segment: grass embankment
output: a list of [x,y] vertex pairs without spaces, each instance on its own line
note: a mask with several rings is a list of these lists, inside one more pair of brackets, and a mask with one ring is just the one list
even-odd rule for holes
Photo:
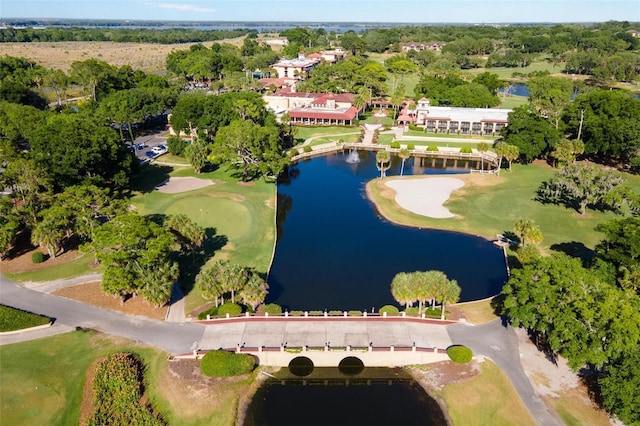
[[167,369],[167,353],[152,348],[136,345],[124,339],[113,338],[92,332],[74,332],[54,337],[0,347],[0,357],[2,364],[0,371],[0,416],[3,424],[19,425],[32,424],[62,425],[79,424],[84,385],[87,369],[94,360],[114,352],[132,352],[137,354],[145,361],[145,381],[150,402],[170,425],[210,425],[227,426],[235,423],[237,403],[241,395],[247,392],[247,387],[253,380],[253,374],[243,381],[221,386],[216,391],[220,399],[194,398],[189,390],[194,383],[184,383],[169,373]]
[[445,385],[442,391],[442,396],[448,409],[449,415],[454,425],[537,425],[506,375],[494,364],[490,360],[486,360],[480,365],[481,373],[470,379]]
[[5,332],[25,329],[48,324],[51,320],[50,318],[17,309],[4,305],[0,305],[0,332]]
[[[234,172],[223,168],[210,172],[195,174],[192,169],[150,165],[141,174],[136,181],[137,193],[132,199],[132,203],[142,215],[163,215],[184,214],[206,229],[208,240],[202,254],[183,276],[181,284],[187,292],[187,313],[206,302],[193,286],[195,276],[206,263],[221,259],[225,259],[244,266],[254,267],[259,272],[268,272],[275,242],[275,221],[276,189],[274,183],[267,183],[260,179],[243,185]],[[168,194],[153,190],[154,186],[170,177],[194,177],[213,181],[214,185],[200,189],[174,194]]]
[[94,261],[93,255],[89,254],[84,254],[70,261],[62,263],[46,268],[36,270],[17,273],[4,273],[9,278],[17,282],[26,282],[30,281],[37,282],[54,281],[52,280],[71,278],[93,273],[100,273],[100,267],[93,265]]
[[[537,190],[541,183],[551,178],[556,170],[550,168],[533,165],[513,165],[513,172],[502,171],[500,176],[490,175],[460,175],[454,176],[465,181],[465,186],[453,193],[445,205],[457,217],[445,219],[434,219],[408,212],[400,208],[393,199],[394,194],[379,178],[368,183],[367,188],[370,195],[384,216],[395,222],[418,227],[451,230],[477,235],[492,239],[498,234],[512,232],[514,224],[520,218],[531,218],[540,228],[544,237],[541,247],[545,250],[556,249],[578,254],[592,249],[602,238],[602,234],[594,230],[595,226],[602,222],[620,217],[613,214],[589,210],[585,216],[581,216],[571,209],[565,207],[541,203],[535,200]],[[640,177],[625,174],[628,183],[636,191],[640,191]],[[391,176],[386,180],[395,178]]]

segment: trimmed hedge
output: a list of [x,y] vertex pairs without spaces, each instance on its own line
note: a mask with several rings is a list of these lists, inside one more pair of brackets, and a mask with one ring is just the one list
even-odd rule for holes
[[390,143],[390,148],[399,149],[401,147],[400,142],[396,141],[394,141]]
[[0,305],[0,332],[15,331],[47,324],[52,320],[50,318],[13,308],[5,305]]
[[468,146],[462,146],[464,147],[460,148],[460,153],[471,154],[472,152],[472,148]]
[[45,254],[41,252],[37,251],[37,252],[32,253],[31,257],[32,263],[37,264],[43,263],[45,260]]
[[197,317],[199,321],[200,320],[205,320],[207,319],[207,315],[212,316],[212,317],[218,315],[218,312],[219,308],[214,306],[204,311],[199,313]]
[[283,311],[281,306],[277,304],[272,303],[270,304],[260,305],[258,308],[258,313],[267,313],[270,315],[280,315],[284,312]]
[[407,144],[407,149],[412,150],[416,149],[415,148],[415,144],[411,143]]
[[223,304],[218,308],[218,315],[226,315],[227,313],[231,315],[238,315],[242,313],[242,308],[240,305],[233,303],[227,302]]
[[385,313],[390,316],[396,316],[399,314],[399,310],[396,306],[390,305],[385,305],[378,310],[381,315]]
[[236,354],[226,351],[211,351],[204,355],[201,361],[200,366],[202,374],[209,377],[228,377],[246,374],[252,371],[255,366],[255,361],[253,357],[247,354]]
[[460,363],[467,363],[472,360],[473,354],[471,349],[465,346],[461,345],[454,345],[447,348],[447,353],[449,357],[453,362]]

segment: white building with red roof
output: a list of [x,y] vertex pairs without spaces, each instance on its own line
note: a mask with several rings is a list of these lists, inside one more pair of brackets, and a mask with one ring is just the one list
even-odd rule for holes
[[268,107],[274,111],[278,116],[286,112],[290,115],[290,122],[294,124],[315,125],[352,125],[354,120],[358,117],[359,112],[352,104],[356,95],[351,93],[335,94],[331,93],[325,94],[319,93],[295,92],[295,85],[290,88],[294,90],[283,90],[271,95],[264,95],[263,97]]

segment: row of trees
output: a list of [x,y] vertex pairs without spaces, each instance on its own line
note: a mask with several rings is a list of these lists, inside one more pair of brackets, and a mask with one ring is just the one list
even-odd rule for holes
[[255,311],[260,304],[263,303],[268,293],[269,286],[261,275],[251,268],[245,267],[222,260],[215,262],[209,267],[201,271],[196,278],[196,285],[200,291],[201,295],[206,299],[214,301],[216,308],[224,303],[226,295],[232,303],[236,303],[236,294],[244,305],[251,307]]
[[451,280],[441,271],[432,270],[430,271],[418,271],[410,273],[402,272],[395,275],[391,284],[391,292],[395,300],[409,308],[415,303],[418,302],[418,310],[420,314],[425,306],[430,302],[433,309],[437,300],[441,305],[441,319],[445,318],[445,305],[455,303],[459,300],[461,289],[455,280]]

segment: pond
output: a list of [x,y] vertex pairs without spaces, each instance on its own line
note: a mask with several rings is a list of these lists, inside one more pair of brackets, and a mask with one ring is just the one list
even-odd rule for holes
[[244,426],[329,425],[362,425],[379,426],[398,425],[443,426],[447,424],[443,413],[437,402],[428,395],[420,385],[401,369],[381,368],[366,368],[360,373],[354,376],[345,375],[336,368],[315,368],[312,374],[303,378],[293,377],[286,368],[276,373],[280,377],[266,380],[256,392],[247,410]]
[[[279,304],[289,310],[376,310],[387,304],[398,306],[390,293],[390,283],[397,272],[441,270],[451,279],[456,279],[462,288],[461,301],[483,299],[499,293],[507,278],[503,251],[485,239],[465,234],[435,230],[413,228],[394,224],[381,217],[365,194],[365,183],[378,176],[374,153],[360,150],[357,162],[346,162],[349,152],[319,157],[299,163],[289,170],[289,175],[278,184],[278,239],[268,282],[270,287],[266,302]],[[410,159],[405,163],[405,175],[460,173],[465,169],[435,169],[420,167]],[[386,172],[389,177],[400,174],[401,159],[393,158],[391,169]]]

